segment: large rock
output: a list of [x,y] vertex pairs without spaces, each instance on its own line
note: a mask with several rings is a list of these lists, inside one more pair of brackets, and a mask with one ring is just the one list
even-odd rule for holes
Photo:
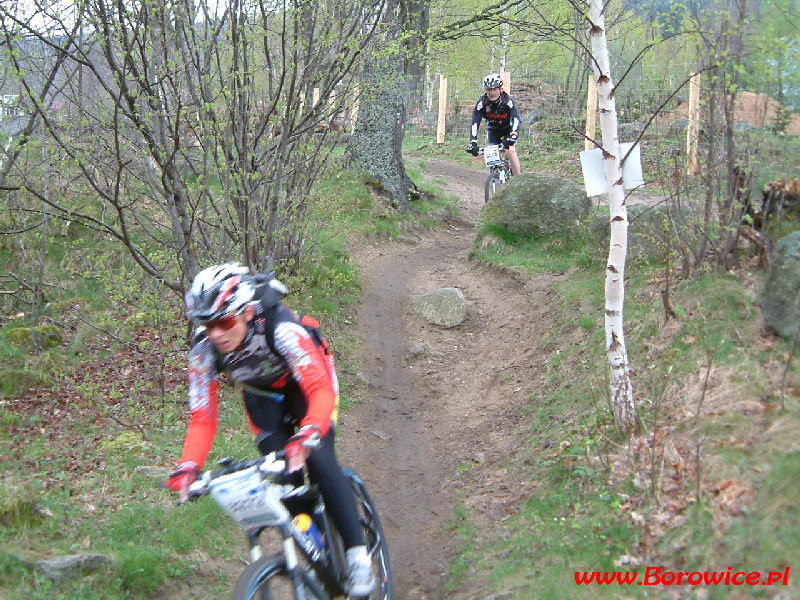
[[479,232],[490,225],[499,224],[512,233],[527,236],[541,235],[574,228],[579,220],[591,211],[591,201],[586,195],[583,186],[566,179],[552,175],[524,173],[511,179],[498,190],[482,209],[477,224]]
[[796,231],[781,239],[776,245],[772,253],[771,263],[759,300],[766,323],[769,327],[784,337],[793,338],[800,340],[800,231]]
[[[702,222],[695,216],[695,211],[685,206],[679,211],[671,209],[664,204],[650,206],[643,203],[627,206],[628,230],[628,260],[655,258],[663,259],[668,250],[676,250],[679,246],[694,247],[698,244],[701,233]],[[595,215],[589,226],[592,240],[607,247],[609,242],[610,230],[610,216],[608,206],[601,208],[600,212]]]
[[416,296],[411,299],[412,307],[424,318],[433,324],[448,328],[459,325],[465,319],[467,306],[463,293],[459,289],[450,287],[437,290]]

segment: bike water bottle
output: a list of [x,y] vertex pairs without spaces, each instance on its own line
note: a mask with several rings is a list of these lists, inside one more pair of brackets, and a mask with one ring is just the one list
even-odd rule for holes
[[317,549],[321,551],[325,548],[325,544],[324,536],[320,532],[316,525],[308,514],[304,513],[299,513],[293,520],[293,524],[310,539],[311,539]]

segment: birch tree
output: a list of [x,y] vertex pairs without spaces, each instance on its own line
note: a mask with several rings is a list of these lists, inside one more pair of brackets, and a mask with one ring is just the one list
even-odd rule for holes
[[594,72],[597,83],[598,101],[602,138],[603,161],[608,189],[610,213],[610,246],[607,264],[605,290],[605,316],[606,350],[610,366],[610,382],[611,402],[616,426],[622,430],[630,430],[635,424],[634,398],[623,328],[624,277],[627,248],[627,231],[628,223],[622,177],[622,161],[617,126],[618,122],[614,94],[615,90],[611,74],[604,13],[605,6],[601,0],[589,0],[589,11],[590,37]]

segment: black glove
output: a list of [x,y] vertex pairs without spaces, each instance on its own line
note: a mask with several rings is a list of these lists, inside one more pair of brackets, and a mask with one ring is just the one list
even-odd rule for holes
[[507,149],[515,144],[517,140],[518,136],[517,134],[512,132],[512,133],[507,136],[502,142],[504,148]]
[[196,478],[200,470],[196,462],[190,461],[186,461],[178,466],[178,467],[169,477],[166,483],[163,484],[163,487],[179,492],[185,491]]
[[465,150],[469,153],[476,157],[479,155],[479,150],[478,145],[476,141],[471,141],[469,147]]

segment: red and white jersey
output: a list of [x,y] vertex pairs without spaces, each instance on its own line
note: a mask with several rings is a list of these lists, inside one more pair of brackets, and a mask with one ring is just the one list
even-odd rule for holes
[[335,422],[339,389],[333,358],[329,346],[319,333],[319,323],[307,316],[300,318],[286,306],[280,304],[268,310],[274,311],[268,316],[261,302],[256,301],[254,318],[240,347],[228,354],[221,355],[200,326],[195,334],[195,340],[189,354],[189,402],[191,417],[180,462],[193,461],[202,467],[212,446],[218,423],[219,372],[226,372],[232,380],[257,393],[262,392],[266,401],[276,401],[269,396],[279,395],[286,403],[287,413],[297,421],[298,426],[311,425],[317,427],[323,437]]

